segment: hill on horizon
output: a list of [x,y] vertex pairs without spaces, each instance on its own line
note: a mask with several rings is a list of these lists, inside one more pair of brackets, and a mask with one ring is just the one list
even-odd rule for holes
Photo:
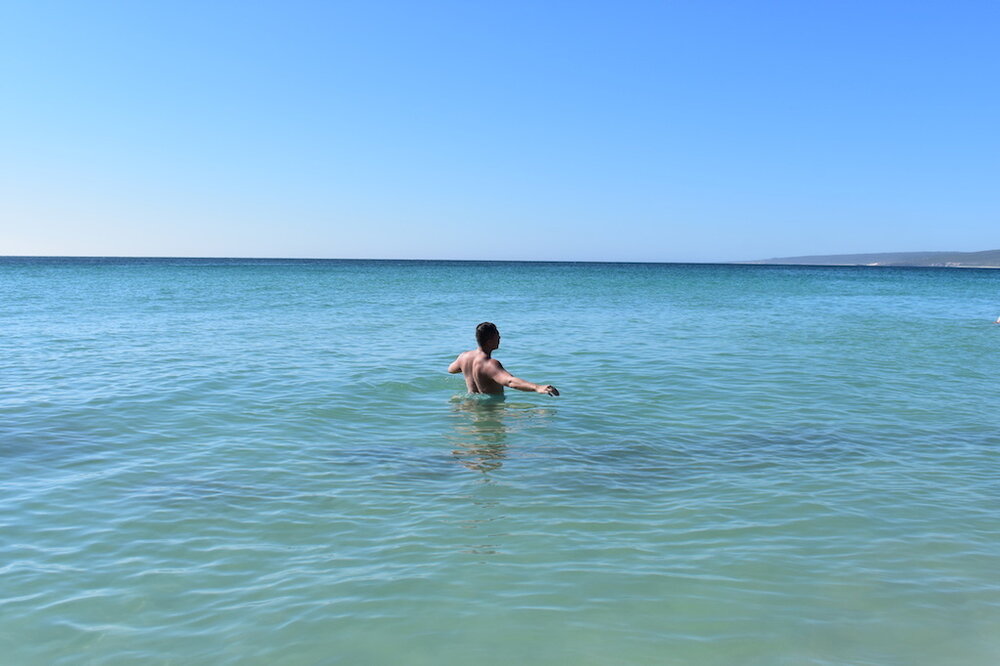
[[827,265],[856,266],[913,266],[936,267],[977,267],[1000,268],[1000,249],[975,252],[950,252],[946,251],[924,252],[907,252],[806,256],[775,258],[751,261],[740,263],[757,264]]

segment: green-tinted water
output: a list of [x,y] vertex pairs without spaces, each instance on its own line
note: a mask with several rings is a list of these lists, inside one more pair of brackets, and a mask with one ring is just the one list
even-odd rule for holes
[[[558,664],[994,664],[1000,656],[1000,399],[996,390],[1000,272],[967,270],[500,263],[55,260],[0,260],[0,647],[8,663]],[[457,352],[472,346],[475,323],[494,320],[504,335],[498,356],[514,374],[560,387],[561,398],[511,392],[504,402],[466,399],[462,379],[444,371]]]

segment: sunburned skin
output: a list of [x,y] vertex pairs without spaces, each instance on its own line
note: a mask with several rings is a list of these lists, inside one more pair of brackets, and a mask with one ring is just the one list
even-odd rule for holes
[[497,333],[484,339],[478,348],[461,353],[451,364],[448,369],[449,373],[463,373],[469,393],[478,394],[503,395],[505,387],[528,392],[536,392],[558,397],[559,392],[554,386],[535,384],[514,376],[504,369],[499,361],[491,357],[491,353],[499,347],[500,335]]

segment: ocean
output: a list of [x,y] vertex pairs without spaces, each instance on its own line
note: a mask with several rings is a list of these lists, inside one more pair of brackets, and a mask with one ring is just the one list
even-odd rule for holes
[[[917,268],[417,261],[4,258],[0,267],[0,651],[8,664],[820,664],[993,665],[1000,661],[1000,327],[1000,271]],[[475,346],[474,329],[483,320],[496,322],[504,339],[495,356],[517,377],[558,386],[560,397],[508,391],[505,401],[473,399],[447,367],[458,353]]]

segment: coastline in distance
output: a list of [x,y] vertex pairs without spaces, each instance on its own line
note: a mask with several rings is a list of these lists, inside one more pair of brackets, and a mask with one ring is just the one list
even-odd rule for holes
[[747,264],[797,264],[801,265],[882,266],[954,267],[973,268],[1000,268],[1000,249],[975,252],[950,252],[946,251],[926,252],[908,252],[832,255],[798,256],[739,262]]

